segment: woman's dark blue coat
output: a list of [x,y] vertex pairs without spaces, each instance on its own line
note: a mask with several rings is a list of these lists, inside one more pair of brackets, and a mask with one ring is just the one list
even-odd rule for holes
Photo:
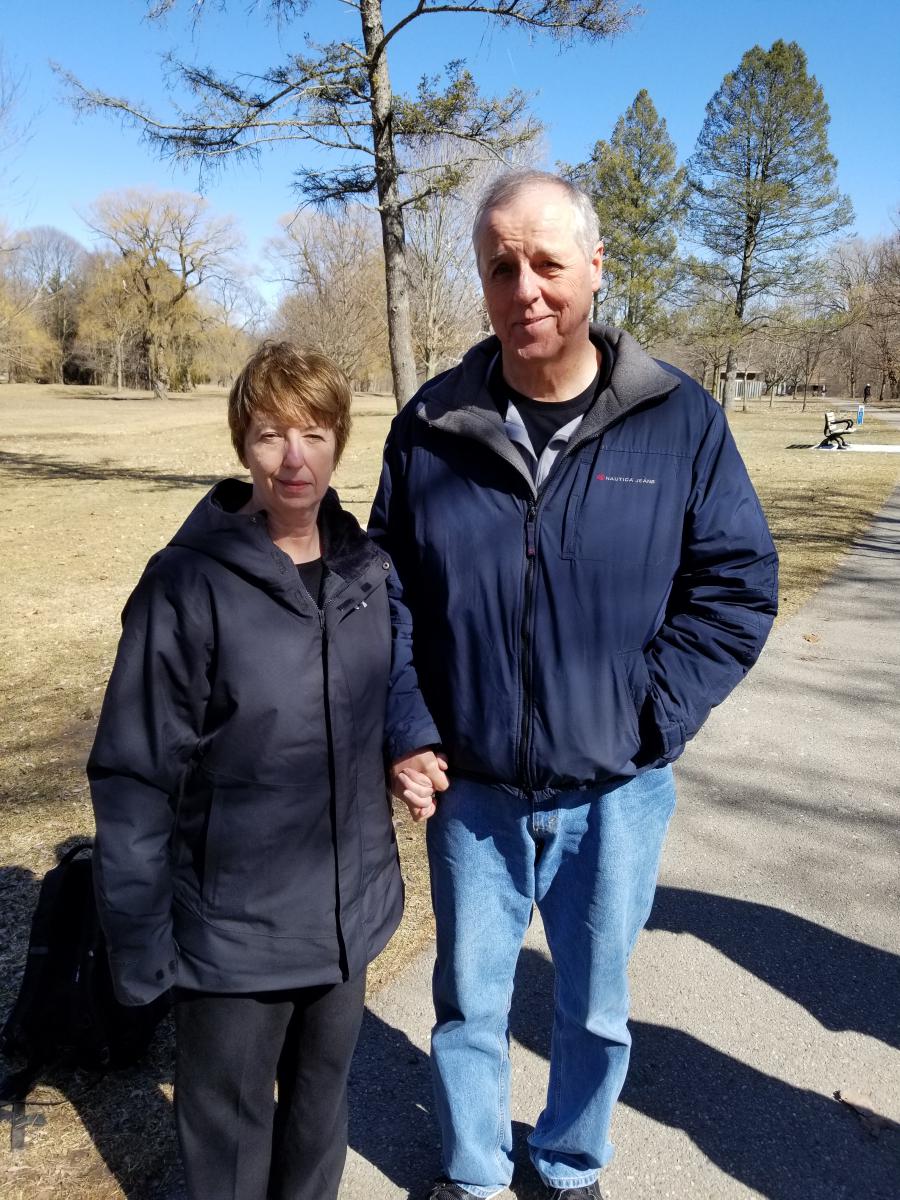
[[357,974],[384,947],[402,916],[402,888],[384,772],[385,721],[390,719],[395,754],[438,740],[420,699],[402,636],[391,639],[388,592],[391,564],[329,491],[319,517],[327,572],[321,610],[304,590],[293,562],[269,539],[265,515],[237,515],[250,494],[249,485],[229,479],[203,499],[167,548],[152,559],[123,613],[123,632],[88,767],[97,824],[96,889],[117,991],[124,1003],[145,1003],[174,984],[207,991],[248,992],[323,984]]

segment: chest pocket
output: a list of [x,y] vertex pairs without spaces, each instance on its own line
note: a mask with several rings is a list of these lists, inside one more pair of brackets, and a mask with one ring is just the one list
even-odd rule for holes
[[691,481],[691,465],[689,457],[649,451],[607,449],[602,446],[585,446],[579,459],[566,513],[562,550],[564,558],[607,561],[617,564],[657,564],[671,559],[677,561],[680,552],[685,506]]

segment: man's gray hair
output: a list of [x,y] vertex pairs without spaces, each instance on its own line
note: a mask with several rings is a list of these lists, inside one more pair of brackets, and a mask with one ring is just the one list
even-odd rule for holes
[[599,222],[590,197],[579,187],[561,176],[548,172],[532,169],[525,169],[502,174],[489,186],[481,198],[473,222],[472,238],[477,260],[480,228],[489,211],[502,207],[518,197],[521,193],[535,187],[551,185],[565,194],[572,208],[574,237],[590,260],[600,240]]

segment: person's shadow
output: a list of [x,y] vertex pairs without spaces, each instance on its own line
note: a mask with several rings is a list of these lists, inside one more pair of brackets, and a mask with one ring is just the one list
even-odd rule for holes
[[661,886],[658,890],[647,929],[690,934],[710,944],[734,962],[803,1007],[828,1030],[852,1030],[878,1039],[900,1050],[900,956],[847,937],[794,914],[764,904],[685,889]]
[[[896,1200],[900,1194],[900,1135],[885,1133],[878,1141],[869,1136],[851,1113],[831,1097],[781,1081],[681,1031],[646,1022],[632,1021],[633,1055],[621,1102],[659,1123],[683,1130],[710,1161],[735,1179],[770,1200],[835,1200],[839,1197],[864,1197],[868,1200]],[[511,1018],[512,1036],[533,1051],[548,1059],[553,1005],[553,966],[543,955],[527,948],[520,958]],[[830,945],[829,931],[822,929],[824,945]]]
[[[93,1183],[98,1194],[109,1191],[111,1175],[128,1200],[172,1200],[182,1193],[181,1175],[170,1102],[161,1088],[173,1079],[174,1041],[171,1021],[167,1019],[156,1031],[147,1056],[134,1066],[106,1074],[77,1070],[61,1063],[46,1067],[37,1077],[36,1085],[48,1084],[73,1107],[103,1162],[86,1168],[82,1159],[72,1170],[73,1183]],[[16,865],[0,867],[0,894],[4,942],[11,962],[25,963],[29,932],[41,882],[29,869]],[[40,1137],[53,1137],[60,1101],[39,1085],[20,1111],[8,1103],[3,1103],[0,1137],[13,1145],[13,1122],[24,1140],[23,1153],[37,1134],[35,1125],[45,1125]],[[23,972],[19,969],[10,971],[2,982],[2,1025],[13,1005]],[[12,1076],[24,1063],[16,1059],[0,1059],[0,1076]],[[57,860],[75,843],[86,840],[78,836],[56,846]]]
[[[781,1081],[679,1030],[643,1022],[631,1022],[634,1054],[621,1102],[657,1122],[684,1131],[712,1163],[768,1200],[832,1200],[844,1196],[894,1200],[900,1195],[900,1136],[887,1130],[878,1141],[867,1135],[855,1117],[830,1097]],[[856,1029],[896,1046],[897,958],[770,907],[673,888],[660,888],[650,928],[694,933],[805,1007],[830,1029]],[[427,1056],[399,1029],[367,1010],[350,1080],[350,1146],[410,1197],[424,1195],[439,1169],[440,1153]],[[174,1200],[183,1195],[170,1103],[160,1086],[172,1079],[173,1051],[171,1029],[167,1022],[156,1035],[148,1060],[134,1068],[109,1075],[93,1087],[91,1076],[62,1071],[48,1077],[72,1103],[105,1164],[129,1200]],[[512,1038],[547,1060],[553,1007],[553,966],[543,954],[525,948],[520,958],[510,1020]],[[527,1159],[527,1125],[515,1123],[517,1169],[512,1190],[519,1200],[535,1200],[542,1193]],[[24,868],[9,867],[0,872],[0,894],[17,894],[16,910],[32,909],[38,883]]]

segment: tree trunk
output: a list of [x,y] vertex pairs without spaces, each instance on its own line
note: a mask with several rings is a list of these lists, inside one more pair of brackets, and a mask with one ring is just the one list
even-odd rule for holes
[[164,348],[156,339],[152,339],[149,346],[148,363],[149,383],[155,399],[168,400],[168,378],[164,363]]
[[736,360],[737,354],[735,347],[729,346],[726,357],[725,372],[725,381],[722,402],[722,406],[726,413],[733,411],[735,399],[737,364]]
[[392,92],[385,53],[374,54],[384,37],[380,0],[360,0],[360,11],[368,63],[376,178],[385,262],[388,338],[395,398],[398,411],[416,393],[417,381],[411,327],[405,252],[405,239],[392,125]]

